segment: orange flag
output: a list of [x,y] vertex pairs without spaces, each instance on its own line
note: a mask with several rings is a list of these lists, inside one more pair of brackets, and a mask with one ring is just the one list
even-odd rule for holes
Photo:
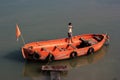
[[17,24],[16,25],[16,37],[18,42],[18,39],[21,34],[20,30]]

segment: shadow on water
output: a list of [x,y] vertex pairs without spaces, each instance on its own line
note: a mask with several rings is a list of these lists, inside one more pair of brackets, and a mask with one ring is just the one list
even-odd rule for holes
[[16,50],[16,51],[11,52],[4,56],[5,59],[10,60],[16,62],[24,62],[24,60],[20,50]]
[[[25,62],[23,70],[23,75],[26,77],[31,77],[33,79],[35,78],[36,80],[36,78],[41,80],[46,80],[46,79],[43,78],[43,79],[42,78],[43,76],[47,78],[47,79],[48,80],[61,80],[60,78],[63,77],[67,77],[69,71],[73,69],[78,68],[82,66],[83,66],[95,63],[104,57],[105,54],[107,53],[108,49],[109,46],[104,46],[100,49],[102,50],[100,50],[94,54],[93,54],[86,56],[79,57],[72,59],[57,61],[51,62],[47,64],[46,63],[36,62]],[[41,68],[43,65],[55,66],[62,65],[66,65],[68,67],[68,71],[60,72],[55,73],[60,76],[58,76],[59,78],[60,79],[56,78],[58,79],[51,79],[51,77],[52,75],[50,74],[54,72],[50,71],[42,71]]]

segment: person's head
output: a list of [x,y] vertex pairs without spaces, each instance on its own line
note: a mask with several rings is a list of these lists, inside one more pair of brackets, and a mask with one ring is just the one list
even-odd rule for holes
[[72,25],[71,21],[70,23],[69,21],[68,25]]

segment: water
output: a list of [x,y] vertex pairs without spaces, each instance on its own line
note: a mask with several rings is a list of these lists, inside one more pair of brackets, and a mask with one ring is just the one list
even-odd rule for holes
[[[68,72],[60,74],[61,80],[115,80],[119,80],[120,78],[120,71],[119,67],[120,67],[119,63],[120,59],[119,49],[120,43],[119,45],[120,37],[119,38],[120,30],[120,1],[118,0],[64,0],[49,0],[51,1],[46,0],[42,1],[43,0],[18,0],[20,1],[14,0],[0,0],[0,54],[0,79],[3,80],[50,80],[50,74],[42,73],[39,70],[39,66],[43,65],[41,64],[43,63],[26,63],[22,57],[20,50],[20,47],[23,46],[21,39],[19,39],[19,42],[16,42],[15,33],[15,27],[16,23],[19,24],[21,31],[26,43],[33,41],[44,40],[59,38],[66,37],[67,27],[68,22],[72,22],[74,27],[73,31],[74,35],[76,35],[86,33],[108,33],[110,36],[110,43],[109,47],[105,48],[103,48],[100,52],[96,52],[101,58],[95,56],[90,56],[80,57],[74,60],[67,60],[50,63],[53,64],[53,65],[59,63],[68,65],[70,68]],[[104,55],[100,56],[100,54],[102,55],[104,52]],[[93,59],[96,58],[95,60]]]

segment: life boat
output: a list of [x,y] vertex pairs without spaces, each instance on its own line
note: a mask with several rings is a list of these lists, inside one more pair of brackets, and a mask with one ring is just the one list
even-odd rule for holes
[[61,60],[70,58],[74,58],[78,56],[87,55],[92,54],[100,49],[108,39],[110,37],[106,34],[83,34],[75,36],[72,37],[72,41],[73,42],[69,43],[69,39],[68,38],[64,38],[51,40],[43,41],[33,42],[25,44],[22,48],[22,54],[24,59],[31,60],[46,60],[50,61],[57,60]]

